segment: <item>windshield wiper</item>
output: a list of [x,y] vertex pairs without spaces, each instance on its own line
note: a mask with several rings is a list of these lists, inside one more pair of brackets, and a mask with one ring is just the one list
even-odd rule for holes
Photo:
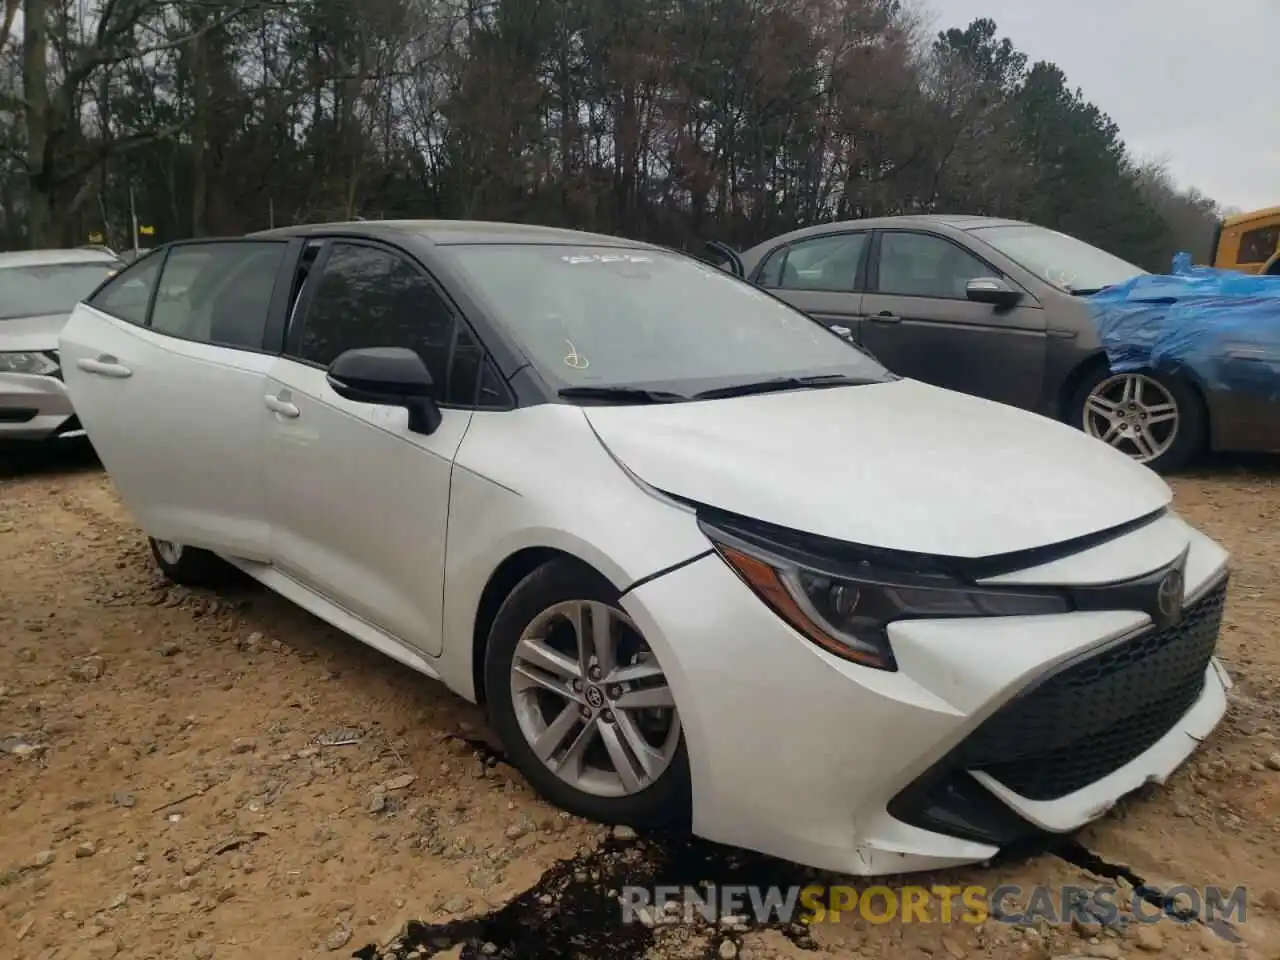
[[625,386],[572,386],[558,390],[558,397],[565,399],[584,399],[618,403],[647,404],[681,402],[691,399],[685,395],[673,392]]
[[795,377],[783,377],[745,383],[710,389],[694,394],[694,400],[727,398],[772,392],[817,388],[876,384],[884,381],[879,379],[856,377],[840,374]]

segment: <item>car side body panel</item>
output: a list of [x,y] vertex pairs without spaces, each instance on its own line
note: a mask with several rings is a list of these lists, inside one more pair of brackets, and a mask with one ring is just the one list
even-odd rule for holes
[[272,517],[271,552],[275,565],[295,579],[423,654],[438,655],[441,648],[441,609],[452,462],[472,417],[471,410],[443,410],[440,427],[428,436],[409,431],[406,409],[345,400],[327,386],[325,370],[287,358],[278,358],[267,377],[263,395],[288,406],[285,413],[262,409],[267,512]]
[[598,440],[581,408],[562,404],[545,404],[507,412],[476,411],[456,459],[450,497],[448,548],[445,560],[444,650],[436,669],[453,690],[474,701],[472,643],[488,640],[474,635],[476,618],[484,588],[502,562],[524,549],[539,548],[561,551],[596,569],[619,590],[633,588],[637,583],[712,549],[690,510],[648,488],[625,471]]
[[266,559],[270,552],[270,525],[266,512],[259,436],[268,413],[263,405],[267,373],[275,360],[269,355],[183,340],[136,326],[83,304],[75,310],[61,336],[63,370],[84,426],[130,512],[149,535],[249,559]]

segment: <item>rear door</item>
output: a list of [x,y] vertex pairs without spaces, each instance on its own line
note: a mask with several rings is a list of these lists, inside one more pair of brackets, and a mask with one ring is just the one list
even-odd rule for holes
[[903,376],[1034,411],[1041,403],[1047,350],[1044,311],[1028,293],[1017,307],[1003,308],[968,300],[964,289],[971,278],[1000,277],[1021,290],[1017,282],[951,238],[924,231],[877,231],[869,262],[867,292],[863,298],[862,344],[891,370]]
[[[407,645],[431,656],[441,651],[444,554],[452,463],[470,422],[484,359],[477,339],[425,269],[399,249],[365,241],[334,238],[321,249],[292,314],[283,356],[272,367],[266,390],[271,418],[266,438],[266,492],[273,523],[272,552],[277,567],[292,578]],[[438,387],[443,423],[430,436],[409,431],[406,409],[345,400],[328,386],[326,369],[343,351],[366,347],[407,347],[419,353]]]
[[775,250],[767,256],[753,278],[756,283],[848,339],[857,341],[863,313],[863,290],[870,233],[866,231],[847,231],[802,239]]
[[143,258],[113,278],[75,311],[60,339],[64,373],[72,399],[90,439],[127,507],[148,535],[261,561],[270,557],[270,526],[266,514],[260,443],[266,376],[276,358],[264,345],[268,325],[282,326],[296,242],[239,239],[175,244]]

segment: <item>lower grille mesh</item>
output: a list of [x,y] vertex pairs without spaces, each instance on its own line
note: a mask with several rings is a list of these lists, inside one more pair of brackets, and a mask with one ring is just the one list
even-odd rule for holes
[[1132,761],[1161,738],[1192,705],[1202,690],[1205,670],[1215,650],[1225,604],[1226,580],[1184,612],[1184,618],[1174,627],[1150,631],[1066,669],[1011,702],[987,720],[962,746],[961,763],[970,770],[982,771],[1020,795],[1032,800],[1053,800],[1083,788]]

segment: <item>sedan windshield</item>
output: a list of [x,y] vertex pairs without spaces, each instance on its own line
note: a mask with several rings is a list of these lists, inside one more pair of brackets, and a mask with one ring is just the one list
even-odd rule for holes
[[70,314],[80,300],[87,296],[119,266],[116,262],[104,261],[55,263],[0,267],[0,320],[55,314]]
[[[460,245],[445,248],[498,320],[522,346],[533,363],[566,397],[621,402],[660,402],[683,399],[702,392],[770,381],[765,389],[800,389],[851,382],[881,382],[894,378],[873,358],[796,310],[720,270],[691,258],[652,250],[568,245]],[[638,389],[601,391],[598,387]]]
[[976,228],[970,232],[1037,277],[1069,293],[1088,294],[1146,273],[1144,270],[1083,241],[1065,234],[1030,224],[1019,224]]

